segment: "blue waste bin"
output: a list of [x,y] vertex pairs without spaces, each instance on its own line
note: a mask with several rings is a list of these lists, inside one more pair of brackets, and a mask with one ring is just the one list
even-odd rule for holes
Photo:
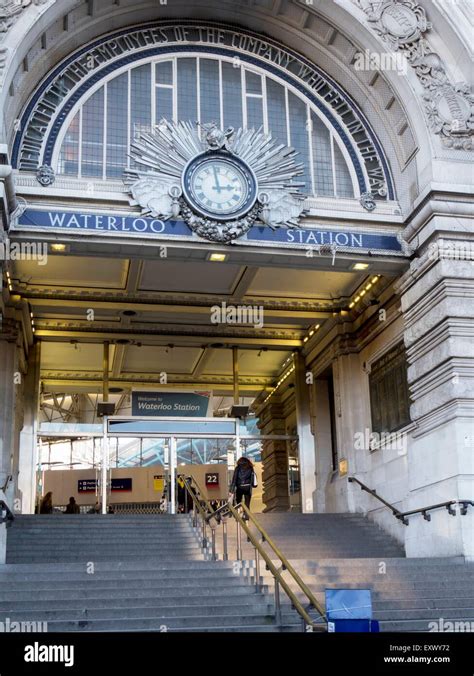
[[326,612],[328,623],[328,632],[379,632],[379,623],[372,619],[372,609],[371,590],[365,589],[326,589],[325,593],[326,599]]

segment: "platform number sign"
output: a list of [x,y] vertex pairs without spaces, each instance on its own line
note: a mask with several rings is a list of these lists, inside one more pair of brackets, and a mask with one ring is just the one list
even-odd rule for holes
[[210,488],[214,488],[219,486],[219,477],[218,473],[206,473],[205,476],[205,483],[206,487]]

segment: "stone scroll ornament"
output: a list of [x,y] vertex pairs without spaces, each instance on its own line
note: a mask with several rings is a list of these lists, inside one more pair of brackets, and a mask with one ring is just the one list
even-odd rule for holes
[[143,133],[132,143],[130,155],[135,168],[124,171],[124,182],[128,190],[130,205],[142,207],[142,214],[163,220],[181,217],[198,236],[211,241],[228,243],[242,236],[256,223],[274,228],[285,227],[297,227],[299,218],[305,211],[303,205],[305,195],[299,191],[303,184],[294,180],[303,173],[303,165],[296,163],[296,150],[277,142],[262,130],[229,128],[223,131],[214,122],[202,125],[182,121],[177,123],[163,119],[152,131]]
[[466,83],[452,83],[449,79],[441,58],[432,50],[424,34],[433,26],[426,18],[425,10],[414,0],[351,0],[364,11],[375,32],[383,38],[393,50],[402,52],[409,63],[414,69],[425,91],[423,97],[426,114],[432,130],[440,136],[444,146],[471,151],[474,128],[474,97]]

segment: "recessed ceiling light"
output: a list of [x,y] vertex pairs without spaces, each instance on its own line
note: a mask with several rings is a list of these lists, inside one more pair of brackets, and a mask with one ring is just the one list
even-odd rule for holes
[[355,263],[352,267],[353,270],[366,270],[369,266],[369,264],[367,263]]
[[129,317],[136,316],[136,311],[132,310],[124,310],[123,312],[122,310],[122,315]]
[[59,252],[63,252],[67,250],[67,245],[63,243],[51,243],[50,246],[51,251]]
[[227,254],[223,253],[215,252],[213,252],[209,254],[208,260],[212,262],[224,262],[227,258]]

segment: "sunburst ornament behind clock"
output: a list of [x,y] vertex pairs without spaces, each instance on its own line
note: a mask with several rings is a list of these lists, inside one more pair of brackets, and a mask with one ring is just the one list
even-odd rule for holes
[[296,151],[273,140],[272,136],[260,130],[240,129],[236,132],[231,128],[223,131],[214,123],[193,126],[190,122],[173,123],[163,119],[152,132],[143,134],[132,143],[130,156],[134,163],[145,170],[132,169],[125,171],[125,182],[130,193],[130,203],[142,207],[142,214],[165,220],[181,216],[195,233],[208,240],[227,243],[243,235],[255,224],[259,223],[273,227],[296,227],[303,212],[304,195],[299,191],[303,184],[294,180],[303,173],[303,167],[295,161]]

